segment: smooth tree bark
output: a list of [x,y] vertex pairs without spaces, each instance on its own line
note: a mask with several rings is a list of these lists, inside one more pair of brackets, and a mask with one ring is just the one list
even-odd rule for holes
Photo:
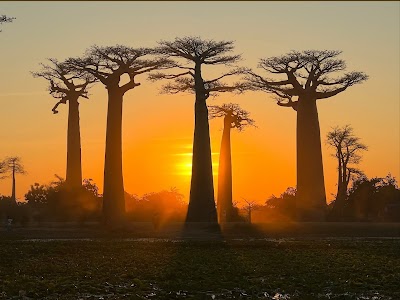
[[326,136],[326,143],[336,151],[333,155],[337,160],[338,164],[338,174],[337,193],[333,208],[333,214],[339,218],[343,217],[343,212],[346,201],[349,183],[353,178],[355,176],[361,176],[364,174],[360,170],[351,166],[359,164],[361,160],[361,152],[368,150],[367,146],[361,143],[359,138],[353,134],[353,128],[349,125],[344,125],[346,126],[333,128]]
[[208,115],[208,110],[206,102],[210,95],[217,95],[218,93],[240,91],[244,84],[239,82],[229,84],[224,81],[228,77],[243,74],[245,70],[238,68],[230,70],[211,80],[204,79],[202,67],[220,65],[233,64],[240,60],[240,55],[230,55],[234,47],[232,41],[222,41],[204,40],[198,37],[185,37],[177,38],[173,41],[161,41],[156,51],[164,58],[176,58],[174,66],[178,71],[172,74],[159,73],[149,76],[151,80],[169,79],[174,81],[163,87],[163,92],[173,94],[184,92],[189,92],[195,94],[195,103],[194,107],[195,117],[192,164],[192,172],[189,204],[186,222],[206,222],[217,223],[217,217],[214,194],[211,150]]
[[[169,67],[169,61],[164,59],[157,59],[145,58],[153,53],[152,49],[140,48],[134,48],[120,45],[105,47],[93,46],[89,48],[83,58],[75,58],[68,59],[69,66],[80,72],[83,72],[94,77],[102,83],[106,89],[108,94],[108,104],[104,172],[103,209],[103,214],[105,225],[112,227],[119,227],[123,225],[125,217],[125,206],[123,176],[122,155],[122,120],[123,98],[126,92],[135,88],[141,84],[135,81],[137,75],[160,69]],[[129,81],[120,85],[123,74],[129,75]]]
[[307,50],[301,52],[293,51],[283,56],[261,59],[259,66],[271,75],[277,76],[277,80],[264,77],[253,72],[249,72],[248,80],[253,89],[259,90],[274,94],[277,98],[277,104],[284,107],[292,107],[297,113],[297,203],[296,201],[298,219],[302,221],[321,221],[325,220],[326,199],[324,181],[320,132],[317,105],[317,100],[330,98],[344,91],[349,87],[367,80],[368,76],[361,72],[352,72],[346,73],[336,78],[331,78],[332,74],[346,70],[345,61],[337,58],[341,53],[340,51],[318,50]]
[[11,172],[12,182],[12,186],[11,199],[16,203],[17,203],[16,196],[16,174],[25,174],[26,172],[22,163],[20,157],[9,157],[5,159],[5,168],[10,174]]
[[240,108],[241,107],[237,104],[230,103],[219,106],[209,106],[209,113],[210,119],[213,118],[223,117],[224,124],[219,157],[218,184],[217,207],[218,219],[220,223],[233,221],[234,215],[232,196],[233,193],[232,188],[232,170],[231,147],[231,129],[236,129],[241,132],[246,126],[254,126],[254,120],[249,117],[250,113]]
[[97,80],[92,76],[72,69],[66,63],[57,61],[56,59],[49,59],[49,65],[41,64],[42,70],[38,72],[34,72],[32,76],[46,79],[49,83],[48,89],[51,96],[59,100],[55,105],[52,110],[55,115],[59,112],[57,109],[59,105],[68,103],[67,147],[66,185],[67,191],[79,191],[82,186],[82,172],[81,149],[80,121],[79,110],[79,98],[84,98],[88,99],[88,90],[90,85]]

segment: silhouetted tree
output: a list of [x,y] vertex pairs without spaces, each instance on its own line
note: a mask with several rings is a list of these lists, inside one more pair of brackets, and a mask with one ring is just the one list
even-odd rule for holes
[[345,205],[345,215],[349,220],[364,221],[400,221],[400,190],[397,185],[396,179],[389,174],[383,178],[376,177],[369,179],[367,177],[363,176],[353,181],[352,187],[349,190],[348,200]]
[[16,204],[16,180],[15,178],[16,174],[25,174],[26,172],[22,163],[20,157],[7,157],[5,161],[7,171],[11,173],[12,179],[12,193],[11,198]]
[[97,185],[93,182],[93,179],[89,178],[83,180],[83,188],[93,196],[96,197],[102,196],[99,193],[99,189]]
[[47,191],[47,187],[38,183],[34,183],[34,184],[30,186],[30,188],[26,194],[25,195],[25,199],[29,204],[30,205],[38,205],[47,203],[48,198],[47,196],[48,192]]
[[[0,15],[0,25],[2,25],[4,23],[9,23],[16,19],[15,17],[10,17],[6,15]],[[0,32],[2,31],[1,29]]]
[[252,221],[252,211],[258,206],[256,202],[257,201],[249,200],[243,198],[244,202],[245,200],[246,205],[244,206],[247,212],[248,217],[248,221],[251,225]]
[[31,185],[30,189],[25,195],[26,204],[34,219],[41,220],[84,221],[88,218],[96,219],[99,214],[101,201],[97,186],[92,179],[84,179],[81,189],[72,191],[66,187],[66,181],[62,177],[55,175],[56,179],[48,184],[44,185],[37,183]]
[[[77,70],[85,72],[93,76],[101,82],[107,90],[108,96],[108,104],[105,157],[104,176],[103,207],[103,214],[106,225],[111,226],[120,226],[124,219],[125,213],[124,189],[122,167],[122,118],[123,96],[127,92],[141,84],[135,81],[137,75],[149,72],[160,68],[167,67],[168,61],[164,59],[145,59],[144,57],[152,54],[152,50],[143,48],[134,48],[120,45],[105,47],[93,46],[89,48],[83,58],[74,59],[72,58],[68,60],[68,64]],[[128,82],[120,85],[121,78],[125,73],[130,77]]]
[[356,175],[358,176],[363,175],[361,171],[349,165],[357,165],[361,160],[360,152],[367,150],[367,146],[361,143],[359,138],[353,134],[353,128],[349,125],[345,125],[343,128],[335,127],[327,134],[326,143],[330,146],[334,148],[335,152],[334,156],[335,156],[338,162],[338,183],[336,199],[333,208],[333,213],[338,217],[342,217],[343,209],[347,195],[347,191],[350,180]]
[[213,118],[224,117],[224,124],[219,159],[218,186],[217,206],[218,218],[220,222],[228,222],[232,221],[233,206],[232,201],[232,173],[231,150],[231,129],[236,129],[241,132],[246,126],[254,126],[254,120],[249,117],[249,112],[242,109],[238,104],[229,103],[218,106],[209,106],[209,115],[210,119]]
[[266,202],[266,207],[274,211],[274,217],[278,220],[294,220],[296,217],[296,196],[297,192],[296,188],[292,187],[288,187],[279,197],[272,195]]
[[5,160],[1,161],[0,162],[0,179],[3,179],[7,176],[5,175],[7,172],[7,164]]
[[134,195],[126,194],[127,212],[129,220],[130,219],[138,221],[155,221],[156,228],[161,223],[171,222],[170,221],[180,222],[184,221],[187,210],[187,204],[183,201],[184,197],[176,188],[172,188],[169,190],[164,190],[160,192],[147,193],[141,197]]
[[248,79],[253,88],[276,95],[278,105],[293,108],[297,113],[297,202],[298,216],[300,220],[320,221],[325,219],[326,197],[325,193],[322,158],[320,131],[317,108],[317,100],[330,98],[344,91],[349,87],[367,80],[368,76],[361,72],[350,72],[336,78],[331,78],[330,75],[346,69],[345,61],[337,58],[342,51],[316,50],[307,50],[302,52],[294,51],[282,56],[261,59],[259,66],[270,74],[282,77],[276,81],[251,72]]
[[41,72],[34,72],[32,76],[46,79],[49,83],[48,89],[51,96],[59,100],[55,105],[52,110],[54,114],[59,113],[57,109],[59,105],[68,103],[69,107],[68,114],[67,147],[66,187],[72,190],[78,190],[82,185],[81,143],[79,113],[79,97],[88,99],[88,86],[97,80],[91,75],[78,70],[78,72],[66,63],[60,62],[55,59],[49,59],[49,65],[41,64],[42,68]]
[[240,55],[230,55],[234,48],[232,41],[224,41],[204,40],[198,37],[184,37],[182,38],[177,38],[173,41],[161,41],[157,50],[163,57],[172,58],[176,58],[175,67],[183,71],[172,74],[168,74],[158,73],[153,75],[149,78],[153,80],[164,79],[172,79],[174,83],[169,83],[162,88],[165,93],[175,94],[181,92],[187,92],[195,94],[195,122],[193,146],[191,186],[188,212],[186,222],[217,222],[217,215],[215,206],[213,180],[211,151],[209,129],[208,112],[206,101],[211,95],[216,95],[221,92],[227,92],[240,91],[244,84],[240,83],[227,84],[224,80],[229,77],[243,73],[243,69],[238,68],[225,72],[221,76],[208,80],[203,79],[202,70],[202,66],[228,65],[233,64],[240,60]]

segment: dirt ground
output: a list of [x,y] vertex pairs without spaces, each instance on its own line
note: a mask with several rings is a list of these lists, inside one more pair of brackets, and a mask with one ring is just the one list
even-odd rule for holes
[[0,229],[0,239],[74,239],[97,238],[135,238],[170,239],[205,239],[218,240],[223,239],[227,240],[234,239],[275,239],[284,238],[307,239],[330,238],[400,238],[400,223],[336,223],[332,222],[320,223],[258,223],[254,224],[234,223],[217,225],[204,223],[196,223],[187,225],[180,223],[161,224],[156,228],[151,222],[135,223],[127,223],[124,227],[117,230],[111,230],[98,223],[87,223],[83,224],[62,222],[40,223],[33,223],[22,226],[17,224],[9,228],[3,225]]

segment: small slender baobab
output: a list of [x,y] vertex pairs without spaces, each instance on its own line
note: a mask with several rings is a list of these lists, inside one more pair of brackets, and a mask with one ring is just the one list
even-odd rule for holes
[[12,189],[11,198],[16,204],[16,174],[25,174],[26,172],[22,163],[20,157],[9,157],[5,159],[5,167],[7,171],[11,173],[12,179]]
[[42,70],[38,72],[34,72],[32,76],[46,79],[49,83],[48,89],[51,96],[58,100],[52,110],[54,114],[59,113],[57,109],[59,105],[68,103],[68,117],[67,140],[67,156],[66,179],[66,187],[70,190],[78,190],[82,185],[82,173],[81,150],[80,122],[79,109],[79,98],[84,98],[88,99],[88,86],[96,81],[94,77],[86,73],[76,71],[66,64],[55,59],[49,59],[49,64],[41,64]]
[[218,184],[217,207],[218,218],[219,222],[228,222],[232,221],[233,214],[232,191],[232,172],[231,149],[231,129],[235,129],[241,131],[248,126],[254,126],[254,120],[249,117],[250,115],[248,111],[242,109],[238,104],[229,103],[218,106],[209,106],[209,115],[210,119],[213,118],[223,117],[224,124],[219,159]]
[[350,125],[346,125],[343,127],[335,127],[327,134],[326,143],[336,151],[333,155],[338,160],[338,175],[337,194],[333,209],[335,214],[339,217],[342,217],[343,209],[345,204],[347,193],[349,183],[353,176],[358,175],[362,175],[362,172],[356,168],[349,166],[359,164],[361,160],[361,152],[368,150],[367,146],[361,143],[359,138],[354,135],[353,129]]

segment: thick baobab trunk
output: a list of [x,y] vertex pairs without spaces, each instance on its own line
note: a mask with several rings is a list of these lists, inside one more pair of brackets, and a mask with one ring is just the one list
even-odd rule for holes
[[12,169],[12,197],[11,195],[12,201],[14,201],[16,204],[16,189],[15,172],[15,166],[13,166]]
[[231,143],[230,139],[231,127],[231,121],[229,116],[224,116],[224,126],[222,138],[221,145],[219,160],[218,185],[218,191],[217,204],[218,216],[219,222],[227,222],[231,221],[232,209],[232,175],[231,152]]
[[217,216],[214,197],[211,150],[209,130],[208,111],[205,99],[196,97],[195,110],[195,123],[193,149],[191,186],[190,195],[190,200],[187,213],[186,222],[217,222]]
[[300,98],[298,103],[297,112],[297,188],[296,203],[298,219],[302,221],[325,221],[326,200],[323,169],[320,130],[316,100],[307,98]]
[[77,99],[71,99],[69,101],[68,125],[67,140],[67,160],[66,181],[67,187],[71,190],[78,190],[82,185],[82,175],[81,152],[81,140],[80,135],[79,112],[79,104]]
[[123,224],[125,215],[125,207],[122,162],[122,118],[123,94],[117,89],[112,89],[108,88],[108,107],[107,120],[106,139],[105,156],[104,179],[103,202],[103,214],[106,225],[113,227]]

